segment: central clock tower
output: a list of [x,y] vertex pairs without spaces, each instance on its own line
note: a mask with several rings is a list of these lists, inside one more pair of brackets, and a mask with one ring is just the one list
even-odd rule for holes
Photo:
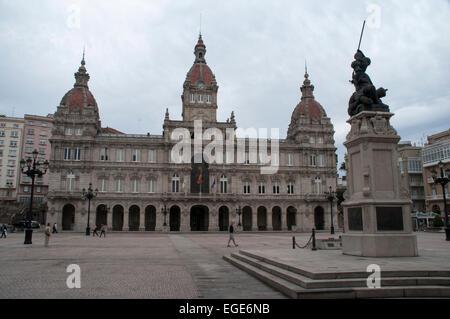
[[196,120],[201,120],[205,123],[213,123],[217,121],[216,115],[217,111],[217,98],[218,86],[214,75],[206,63],[205,56],[207,50],[200,33],[199,38],[194,50],[195,60],[193,65],[187,74],[183,87],[182,101],[183,109],[182,113],[183,121],[190,122]]

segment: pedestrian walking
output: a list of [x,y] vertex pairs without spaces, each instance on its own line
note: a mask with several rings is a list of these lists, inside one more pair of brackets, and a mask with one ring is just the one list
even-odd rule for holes
[[57,225],[55,222],[52,229],[52,233],[58,233],[57,229]]
[[5,224],[3,224],[1,228],[1,234],[0,238],[6,238],[7,236],[7,228]]
[[99,236],[98,231],[98,226],[96,225],[93,231],[93,236]]
[[101,230],[100,237],[102,237],[102,234],[106,239],[106,225],[101,224],[103,225],[101,225]]
[[230,243],[232,240],[235,247],[237,247],[238,246],[235,241],[234,234],[234,222],[231,222],[229,228],[229,239],[227,247],[231,247],[230,244]]
[[49,242],[51,234],[50,229],[50,223],[47,223],[47,226],[46,226],[44,234],[45,234],[45,247],[48,247],[49,246]]

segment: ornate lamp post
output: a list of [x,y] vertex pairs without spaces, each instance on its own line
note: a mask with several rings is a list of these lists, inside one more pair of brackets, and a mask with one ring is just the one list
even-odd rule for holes
[[239,217],[239,221],[238,225],[239,227],[243,226],[241,224],[241,212],[242,214],[241,209],[241,208],[239,205],[237,209],[236,207],[236,213],[237,213]]
[[32,221],[32,209],[34,190],[34,186],[35,176],[42,177],[47,171],[49,164],[47,160],[42,164],[42,168],[40,167],[41,165],[37,160],[38,151],[35,149],[32,153],[33,159],[29,158],[25,161],[23,158],[20,162],[21,171],[29,177],[30,177],[32,181],[30,202],[28,214],[28,219],[27,228],[25,231],[25,239],[24,244],[32,244],[32,235],[33,231],[31,227]]
[[450,232],[449,215],[449,211],[447,206],[446,195],[446,185],[448,184],[450,175],[450,169],[447,169],[444,173],[444,166],[441,160],[438,164],[440,170],[441,176],[442,177],[438,177],[436,171],[432,170],[432,177],[435,184],[440,184],[442,187],[443,198],[444,202],[445,220],[445,226],[446,240],[450,242]]
[[98,194],[98,189],[95,189],[95,191],[92,190],[92,183],[89,183],[89,187],[87,191],[83,188],[82,193],[83,191],[83,199],[88,199],[88,214],[86,232],[86,236],[90,236],[90,228],[89,224],[90,218],[90,203],[91,199],[95,198]]
[[331,234],[335,234],[333,220],[333,202],[336,197],[336,192],[332,191],[332,186],[329,186],[329,191],[327,194],[326,192],[327,198],[330,202],[331,221],[331,225],[330,230],[331,228]]

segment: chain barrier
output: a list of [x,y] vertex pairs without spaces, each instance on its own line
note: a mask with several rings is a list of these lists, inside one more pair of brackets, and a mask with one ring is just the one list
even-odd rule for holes
[[313,238],[313,235],[311,235],[307,243],[303,246],[298,245],[295,241],[295,237],[293,237],[293,242],[296,247],[302,249],[307,248],[310,244]]
[[295,236],[292,237],[293,243],[293,249],[295,249],[295,247],[302,249],[307,248],[312,242],[312,250],[316,250],[317,248],[316,249],[315,233],[315,229],[313,229],[312,232],[312,234],[307,243],[303,246],[298,245],[296,242]]

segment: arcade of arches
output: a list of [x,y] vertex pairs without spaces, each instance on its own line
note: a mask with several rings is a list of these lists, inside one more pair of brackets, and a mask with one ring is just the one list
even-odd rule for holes
[[[107,225],[109,230],[120,231],[227,231],[231,221],[234,221],[236,227],[240,222],[243,231],[310,231],[312,227],[321,231],[329,228],[327,221],[329,212],[324,209],[325,205],[312,206],[313,211],[309,214],[302,215],[299,209],[293,206],[284,207],[278,206],[269,207],[262,205],[252,206],[246,205],[242,207],[240,216],[236,211],[236,207],[225,205],[219,205],[214,207],[198,204],[187,207],[175,204],[167,205],[165,215],[164,209],[157,205],[125,205],[117,204],[110,207],[104,204],[98,204],[92,209],[90,225]],[[86,226],[87,216],[84,211],[82,214],[77,213],[77,209],[72,203],[68,203],[63,206],[60,222],[64,231],[76,230],[80,231]]]

